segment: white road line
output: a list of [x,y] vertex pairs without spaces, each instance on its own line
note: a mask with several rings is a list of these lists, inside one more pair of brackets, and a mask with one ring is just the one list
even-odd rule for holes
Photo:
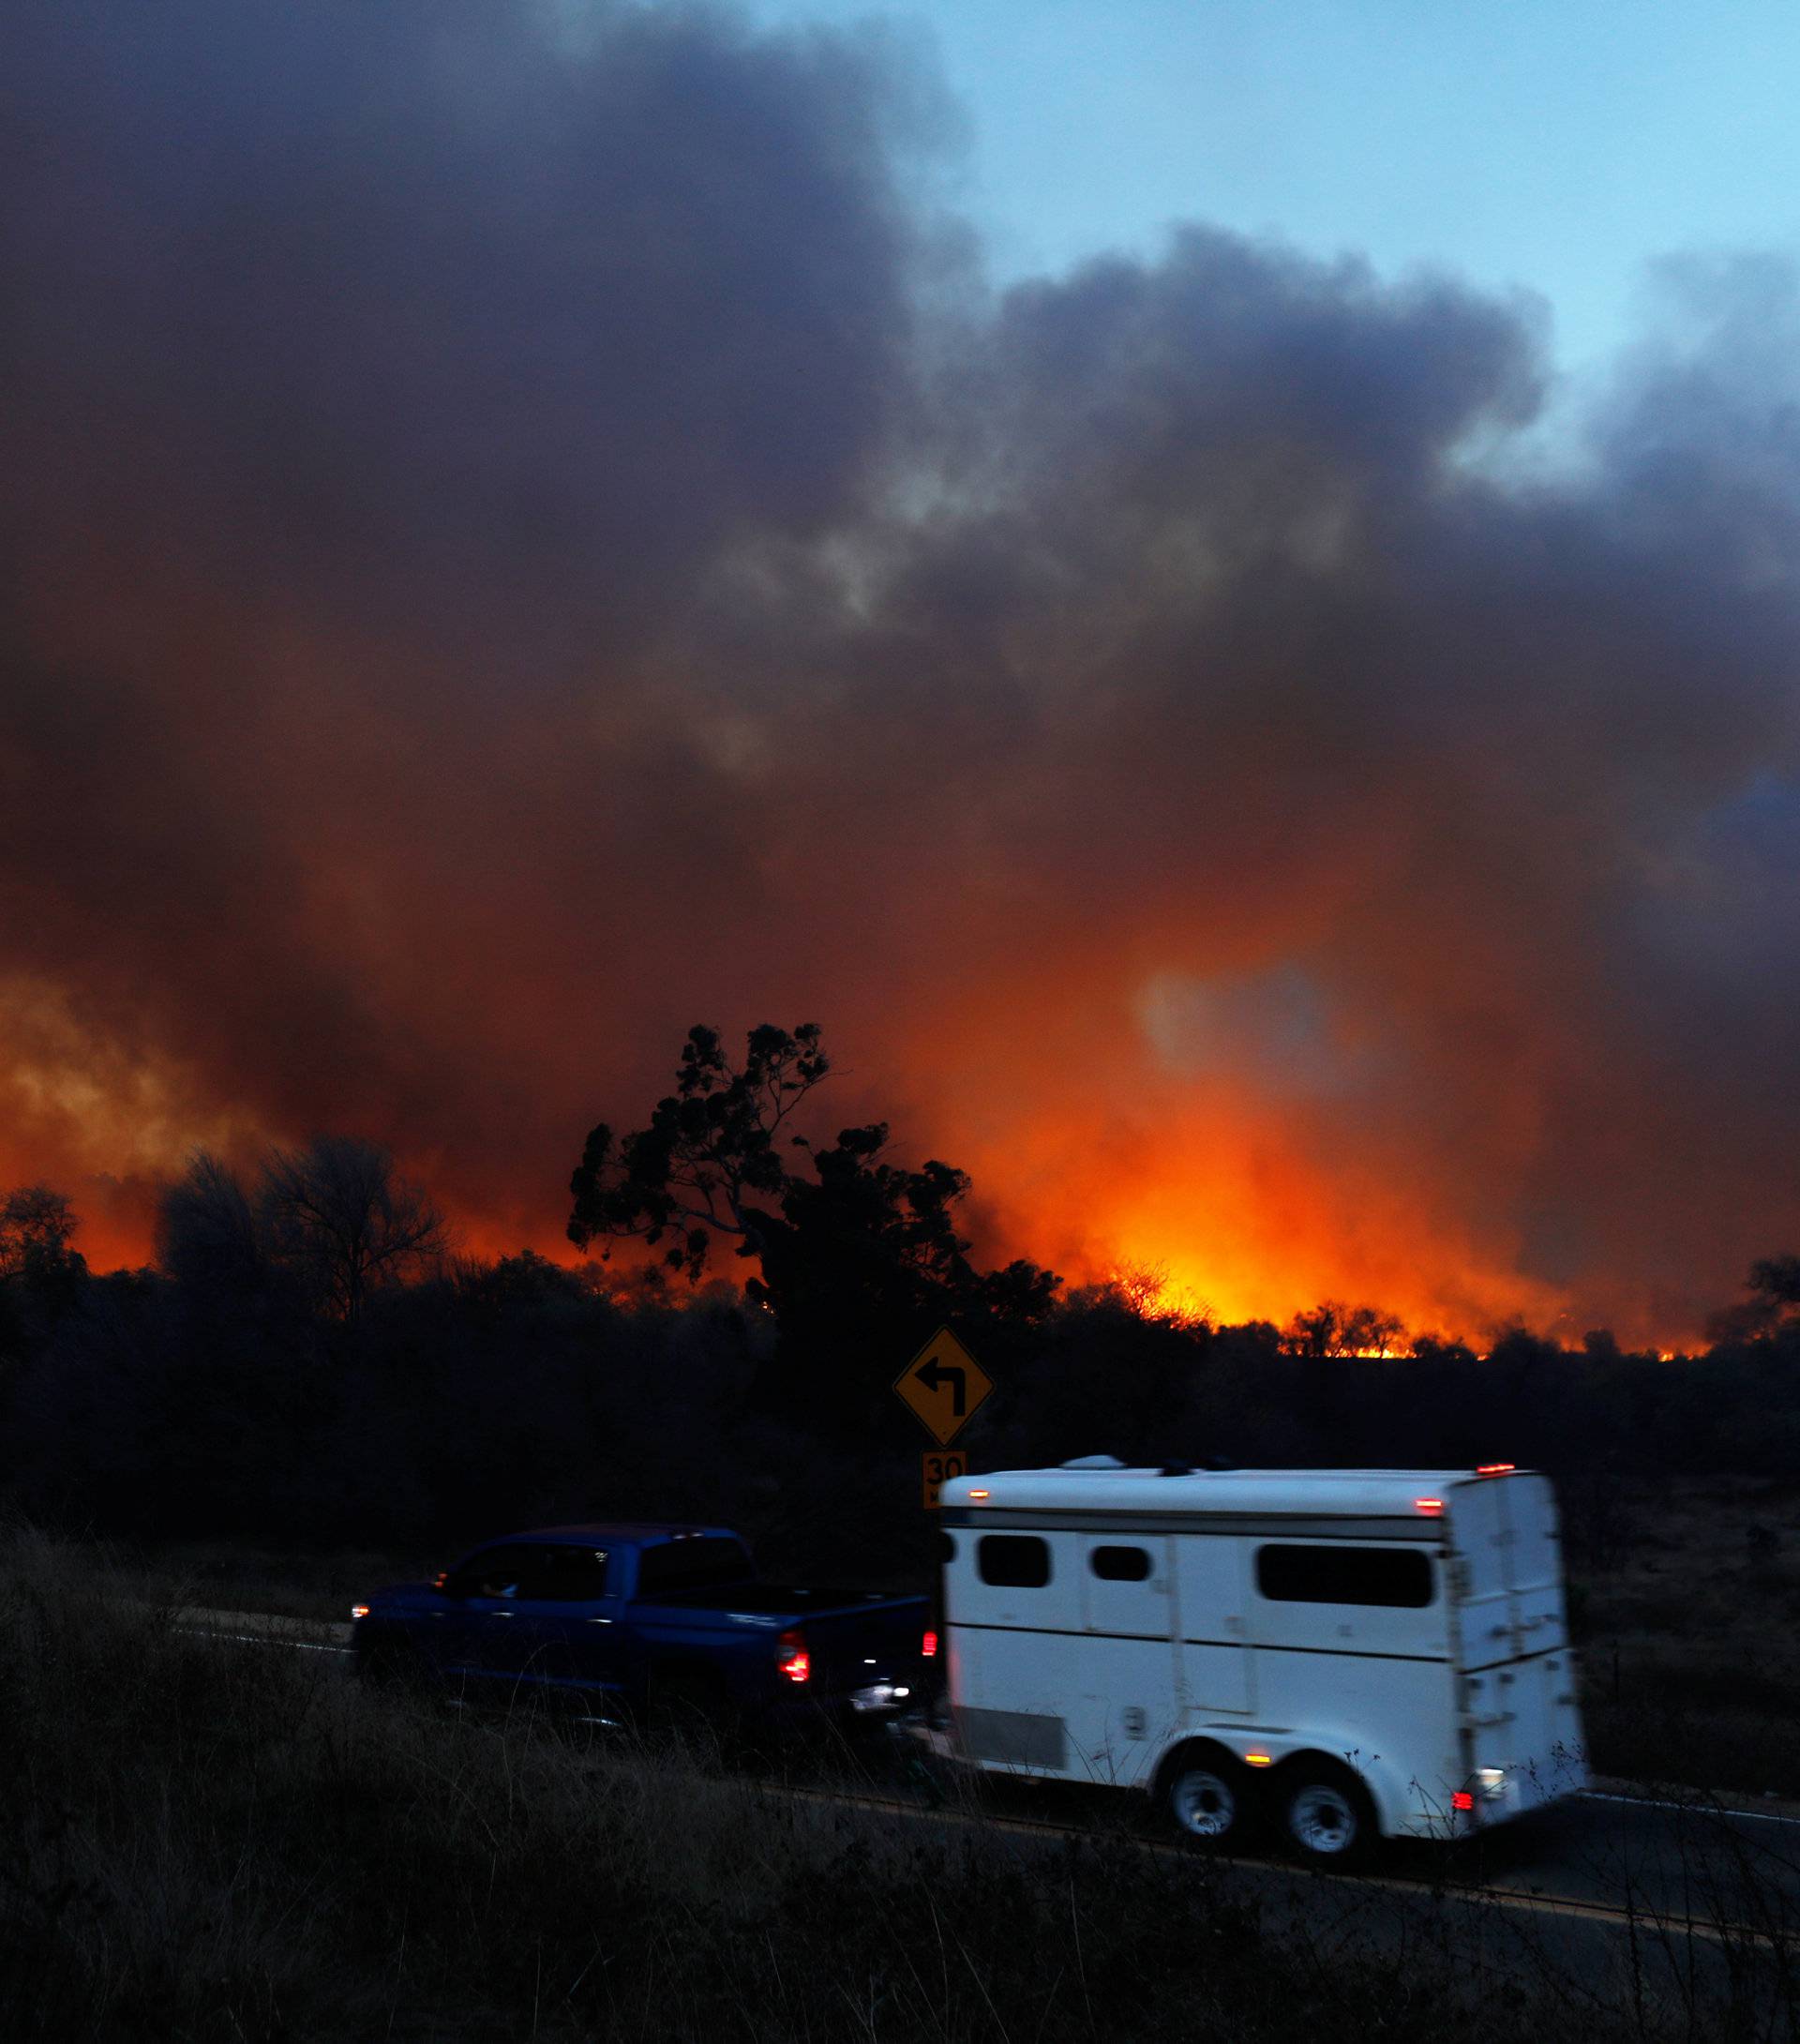
[[1702,1802],[1687,1803],[1673,1800],[1633,1796],[1593,1791],[1577,1792],[1581,1799],[1618,1804],[1635,1808],[1660,1810],[1800,1827],[1800,1817],[1766,1812],[1715,1807]]
[[179,1627],[179,1631],[188,1635],[234,1643],[284,1646],[299,1650],[324,1652],[346,1657],[353,1657],[354,1649],[350,1647],[299,1640],[284,1635],[233,1633],[195,1627]]

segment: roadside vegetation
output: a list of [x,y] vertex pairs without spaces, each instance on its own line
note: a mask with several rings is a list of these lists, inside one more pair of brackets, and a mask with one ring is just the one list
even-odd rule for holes
[[331,1658],[228,1646],[182,1632],[170,1614],[122,1601],[115,1574],[40,1535],[19,1531],[0,1541],[0,1735],[9,1757],[8,1816],[0,1848],[0,1985],[8,2039],[482,2039],[1004,2040],[1400,2038],[1640,2040],[1786,2035],[1778,1969],[1746,1950],[1686,1975],[1654,1917],[1580,1962],[1506,1926],[1472,1935],[1463,1905],[1426,1890],[1395,1913],[1373,1911],[1362,1892],[1153,1851],[1124,1828],[1071,1840],[1009,1828],[976,1802],[914,1819],[793,1794],[780,1773],[728,1776],[685,1749],[641,1746],[520,1715],[498,1719],[356,1687]]
[[202,1155],[164,1196],[156,1263],[141,1270],[90,1273],[69,1202],[41,1186],[0,1195],[0,1505],[59,1533],[124,1543],[156,1589],[214,1605],[333,1616],[377,1581],[418,1576],[502,1529],[601,1517],[671,1519],[742,1529],[770,1571],[918,1588],[932,1569],[931,1529],[919,1506],[919,1435],[889,1389],[901,1365],[941,1322],[953,1322],[998,1386],[960,1440],[977,1469],[1038,1465],[1102,1451],[1142,1462],[1454,1466],[1506,1460],[1550,1470],[1562,1494],[1596,1766],[1630,1778],[1800,1796],[1800,1261],[1766,1257],[1702,1354],[1625,1353],[1603,1329],[1570,1348],[1517,1328],[1493,1332],[1483,1347],[1408,1332],[1379,1308],[1326,1301],[1277,1328],[1169,1308],[1154,1271],[1074,1289],[1031,1264],[983,1270],[961,1229],[968,1180],[942,1162],[896,1163],[880,1123],[830,1133],[817,1121],[830,1060],[812,1028],[753,1030],[735,1062],[714,1030],[691,1031],[670,1091],[638,1130],[594,1127],[574,1159],[569,1232],[592,1254],[573,1268],[532,1255],[460,1257],[428,1195],[370,1144],[331,1136],[238,1168]]
[[1788,1482],[1718,1478],[1678,1479],[1652,1485],[1576,1480],[1564,1498],[1574,1630],[1582,1650],[1584,1712],[1596,1769],[1626,1780],[1800,1800],[1800,1494]]

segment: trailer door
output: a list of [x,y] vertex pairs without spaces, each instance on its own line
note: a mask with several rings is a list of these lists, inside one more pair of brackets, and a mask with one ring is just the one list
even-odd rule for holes
[[1179,1646],[1177,1641],[1174,1560],[1169,1538],[1121,1531],[1083,1535],[1081,1541],[1084,1628],[1088,1635],[1078,1733],[1091,1775],[1125,1785],[1133,1784],[1178,1729]]
[[1479,1482],[1460,1484],[1449,1495],[1454,1579],[1459,1604],[1462,1661],[1465,1670],[1511,1658],[1516,1650],[1513,1636],[1514,1616],[1508,1568],[1510,1531],[1505,1508],[1503,1480],[1488,1480]]
[[1507,1572],[1520,1654],[1532,1655],[1567,1646],[1563,1581],[1563,1556],[1554,1498],[1548,1479],[1528,1474],[1492,1480],[1507,1529]]
[[1496,1769],[1503,1778],[1502,1801],[1493,1814],[1512,1814],[1585,1785],[1586,1767],[1574,1660],[1565,1631],[1560,1548],[1553,1496],[1546,1479],[1510,1474],[1459,1486],[1454,1495],[1454,1536],[1464,1589],[1462,1627],[1466,1694],[1477,1769]]
[[1181,1534],[1170,1542],[1176,1557],[1177,1601],[1180,1641],[1180,1680],[1188,1708],[1205,1713],[1248,1713],[1255,1706],[1248,1622],[1248,1542],[1234,1534]]

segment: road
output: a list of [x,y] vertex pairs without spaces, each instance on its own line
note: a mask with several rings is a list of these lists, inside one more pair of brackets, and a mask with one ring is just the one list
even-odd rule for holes
[[[1636,1791],[1628,1784],[1602,1784],[1597,1789],[1452,1847],[1397,1841],[1368,1870],[1327,1876],[1291,1869],[1271,1857],[1235,1857],[1211,1864],[1231,1869],[1281,1907],[1303,1908],[1316,1930],[1324,1886],[1345,1919],[1378,1909],[1391,1928],[1502,1938],[1530,1934],[1546,1960],[1592,1970],[1600,1940],[1662,1948],[1672,1967],[1693,1966],[1695,1946],[1707,1946],[1729,1962],[1753,1949],[1800,1961],[1800,1810],[1760,1810],[1701,1796],[1680,1800]],[[985,1777],[979,1800],[935,1806],[903,1759],[867,1787],[836,1781],[771,1785],[769,1792],[875,1811],[904,1825],[979,1824],[1028,1843],[1124,1830],[1148,1851],[1205,1857],[1147,1821],[1142,1803],[1109,1791]],[[350,1659],[349,1625],[189,1607],[173,1615],[180,1628],[213,1638]]]

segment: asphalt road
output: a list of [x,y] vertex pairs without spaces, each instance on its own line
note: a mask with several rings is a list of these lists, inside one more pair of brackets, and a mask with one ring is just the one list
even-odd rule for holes
[[[1761,1811],[1729,1799],[1660,1797],[1614,1783],[1450,1846],[1396,1841],[1367,1871],[1324,1875],[1290,1869],[1271,1855],[1217,1860],[1281,1907],[1303,1911],[1313,1929],[1325,1917],[1380,1918],[1390,1933],[1476,1936],[1485,1943],[1527,1939],[1545,1961],[1592,1972],[1602,1947],[1625,1939],[1634,1951],[1662,1952],[1668,1968],[1729,1963],[1752,1951],[1800,1963],[1800,1811]],[[830,1781],[771,1791],[874,1809],[906,1824],[982,1823],[1028,1842],[1125,1826],[1150,1849],[1204,1857],[1158,1831],[1142,1803],[1103,1790],[985,1777],[976,1805],[964,1796],[942,1808],[920,1792],[920,1769],[902,1753],[865,1788]],[[175,1614],[182,1628],[220,1639],[349,1659],[349,1625],[192,1608]]]

